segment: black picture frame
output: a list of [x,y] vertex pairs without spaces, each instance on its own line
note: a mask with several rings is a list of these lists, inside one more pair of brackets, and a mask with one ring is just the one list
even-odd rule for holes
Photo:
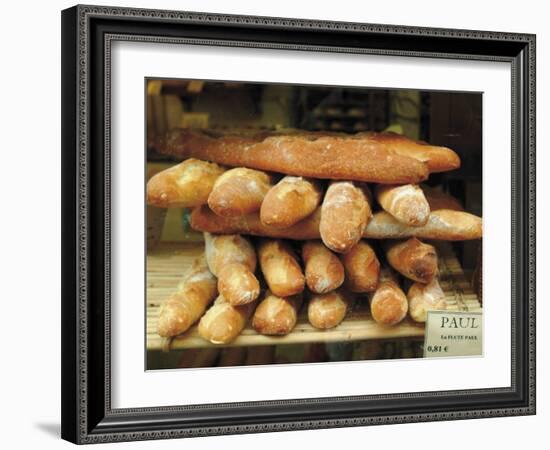
[[[76,444],[321,428],[535,414],[535,35],[527,34],[274,18],[79,5],[62,11],[62,437]],[[110,45],[115,39],[167,43],[187,42],[216,45],[424,57],[509,62],[512,68],[512,314],[512,386],[503,388],[287,400],[227,404],[119,409],[112,409],[110,397],[110,164]]]

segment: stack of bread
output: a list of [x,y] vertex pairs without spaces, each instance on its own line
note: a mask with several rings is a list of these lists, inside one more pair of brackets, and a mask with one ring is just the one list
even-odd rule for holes
[[158,323],[158,333],[166,338],[181,334],[197,322],[199,334],[211,343],[226,344],[237,338],[249,321],[256,332],[267,335],[284,335],[290,333],[296,324],[299,310],[304,303],[310,325],[320,329],[334,328],[344,319],[354,300],[368,302],[373,320],[386,326],[395,326],[408,315],[417,322],[425,322],[428,309],[445,309],[445,297],[438,280],[438,258],[436,248],[425,240],[465,240],[481,238],[482,219],[464,211],[459,201],[440,191],[420,184],[432,173],[452,170],[460,167],[460,158],[449,148],[433,146],[392,133],[360,133],[352,135],[294,130],[279,132],[219,132],[208,130],[177,130],[169,134],[159,145],[159,150],[184,161],[150,178],[147,187],[147,202],[155,206],[192,208],[191,227],[204,233],[205,256],[196,262],[177,290],[162,306]]

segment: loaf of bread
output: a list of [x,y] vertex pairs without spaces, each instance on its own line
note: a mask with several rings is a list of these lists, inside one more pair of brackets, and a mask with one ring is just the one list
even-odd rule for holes
[[258,248],[258,255],[262,272],[269,288],[274,295],[282,297],[289,297],[300,293],[304,290],[305,284],[305,279],[300,266],[293,251],[288,244],[280,240],[266,240],[259,243]]
[[291,332],[297,323],[298,311],[301,304],[301,294],[289,297],[280,297],[272,294],[268,290],[264,299],[260,301],[254,313],[252,320],[252,327],[259,333],[265,335],[285,335]]
[[399,155],[413,158],[426,163],[430,173],[449,171],[459,168],[461,162],[459,156],[451,149],[444,147],[430,145],[423,141],[414,140],[402,135],[390,132],[384,132],[380,133],[374,132],[363,132],[356,135],[359,138],[367,138],[372,141],[387,145],[392,150]]
[[212,273],[208,269],[204,256],[202,256],[195,261],[191,269],[185,276],[175,292],[163,303],[160,309],[157,327],[158,334],[163,337],[170,337],[178,335],[184,332],[200,318],[204,313],[209,304],[213,301],[217,294],[216,283],[216,279]]
[[314,327],[321,329],[327,329],[335,327],[342,322],[351,304],[351,299],[349,294],[345,294],[340,290],[322,294],[313,294],[309,299],[307,310],[309,323]]
[[218,277],[218,291],[230,304],[239,305],[254,301],[259,295],[260,288],[259,283],[254,274],[257,262],[255,250],[249,240],[242,236],[236,234],[232,235],[213,235],[209,233],[204,233],[206,259],[211,272]]
[[366,241],[362,240],[347,253],[340,256],[345,269],[346,286],[351,292],[360,293],[372,292],[377,288],[379,279],[380,269],[380,264],[375,252],[371,246]]
[[[397,239],[411,237],[439,240],[447,240],[454,241],[480,239],[482,235],[482,222],[481,218],[469,213],[444,209],[431,212],[427,225],[416,227],[407,226],[399,222],[385,211],[379,211],[374,214],[363,233],[363,237],[377,239]],[[305,219],[291,227],[284,229],[270,227],[262,224],[257,213],[231,218],[222,218],[217,216],[204,205],[193,210],[191,217],[191,225],[194,230],[216,233],[239,233],[276,238],[299,240],[319,239],[320,208]]]
[[237,338],[244,328],[256,305],[256,301],[238,306],[234,306],[229,303],[220,295],[217,298],[214,303],[206,312],[199,321],[198,330],[199,335],[204,339],[214,344],[226,344],[231,342]]
[[321,238],[326,246],[337,253],[346,253],[360,240],[372,215],[369,198],[368,188],[364,185],[347,181],[339,181],[330,183],[321,207],[321,215],[319,229]]
[[445,294],[441,288],[438,278],[436,276],[427,284],[416,282],[412,284],[408,291],[407,295],[409,307],[409,314],[414,321],[419,322],[426,322],[427,318],[427,312],[430,310],[446,310],[446,301]]
[[[399,184],[414,183],[427,179],[429,172],[427,163],[440,157],[437,148],[417,146],[420,150],[416,153],[409,150],[410,155],[404,155],[386,143],[367,136],[356,135],[352,138],[343,136],[304,133],[268,136],[259,134],[252,136],[226,135],[218,137],[207,132],[196,130],[183,129],[170,132],[158,145],[160,152],[182,158],[194,157],[233,167],[243,167],[283,173],[289,175],[326,179],[363,181],[390,184]],[[449,150],[441,149],[441,159],[447,159]]]
[[260,211],[260,219],[262,224],[278,228],[287,228],[295,224],[309,215],[314,212],[319,205],[322,197],[322,193],[319,181],[309,180],[301,177],[287,176],[280,180],[277,184],[268,191],[262,203]]
[[409,184],[405,185],[376,185],[375,192],[376,199],[382,208],[390,214],[398,221],[406,225],[413,226],[421,226],[426,224],[428,220],[430,212],[430,206],[421,188],[418,185]]
[[224,169],[216,164],[191,158],[183,162],[158,173],[151,177],[147,183],[147,204],[154,206],[165,208],[178,207],[194,207],[206,203],[216,180],[223,174]]
[[208,204],[211,210],[220,216],[237,216],[254,212],[259,211],[263,200],[265,196],[272,186],[272,177],[264,172],[241,167],[232,169],[227,171],[217,179],[208,198]]
[[338,257],[327,248],[319,241],[305,241],[302,247],[302,258],[305,268],[305,275],[306,283],[310,291],[314,293],[321,294],[327,293],[336,289],[341,286],[344,281],[344,268]]
[[392,216],[388,213],[384,211],[379,211],[374,214],[368,225],[363,236],[376,239],[392,239],[414,237],[429,239],[454,241],[480,239],[482,235],[482,219],[472,214],[466,212],[444,209],[439,209],[431,212],[427,223],[423,226],[415,227],[407,226],[399,222]]
[[370,297],[370,301],[371,315],[376,322],[383,325],[396,325],[404,319],[408,310],[408,300],[398,283],[395,274],[385,267],[381,272],[380,281],[376,291]]
[[388,262],[393,268],[404,276],[411,280],[423,283],[429,283],[438,273],[438,257],[435,247],[429,244],[422,242],[416,238],[410,238],[404,241],[388,242],[386,246],[386,257]]

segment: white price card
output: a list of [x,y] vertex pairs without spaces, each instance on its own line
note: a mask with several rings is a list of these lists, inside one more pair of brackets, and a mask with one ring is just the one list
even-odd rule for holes
[[425,330],[424,353],[424,357],[468,356],[478,356],[482,355],[482,312],[470,312],[438,311],[434,310],[428,312]]

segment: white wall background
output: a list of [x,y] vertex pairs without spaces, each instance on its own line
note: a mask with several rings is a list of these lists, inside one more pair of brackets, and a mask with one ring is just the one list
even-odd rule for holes
[[[0,326],[2,344],[0,378],[0,442],[4,448],[66,448],[71,445],[59,439],[60,403],[60,27],[60,10],[73,5],[71,1],[54,0],[47,2],[10,2],[2,7],[0,108],[1,196],[0,247],[2,316]],[[550,36],[544,2],[536,0],[487,2],[464,0],[452,2],[395,0],[391,2],[355,2],[349,0],[321,3],[280,0],[268,3],[240,0],[225,2],[221,0],[135,0],[98,2],[100,4],[227,13],[489,30],[537,33],[537,90],[539,199],[550,186],[544,170],[549,167],[548,151],[550,140],[546,125],[550,119],[549,92],[550,63],[548,57]],[[309,446],[328,448],[345,445],[365,447],[383,446],[451,450],[465,447],[518,448],[545,437],[544,427],[549,421],[548,353],[544,345],[550,338],[548,328],[540,325],[538,335],[538,416],[435,423],[205,438],[200,439],[116,444],[121,448],[174,448],[184,445],[188,448],[295,448]],[[539,200],[538,211],[538,254],[549,244],[544,225],[549,209]],[[538,317],[541,324],[550,311],[542,289],[538,289]],[[537,272],[541,281],[550,269],[547,260],[539,256]]]

